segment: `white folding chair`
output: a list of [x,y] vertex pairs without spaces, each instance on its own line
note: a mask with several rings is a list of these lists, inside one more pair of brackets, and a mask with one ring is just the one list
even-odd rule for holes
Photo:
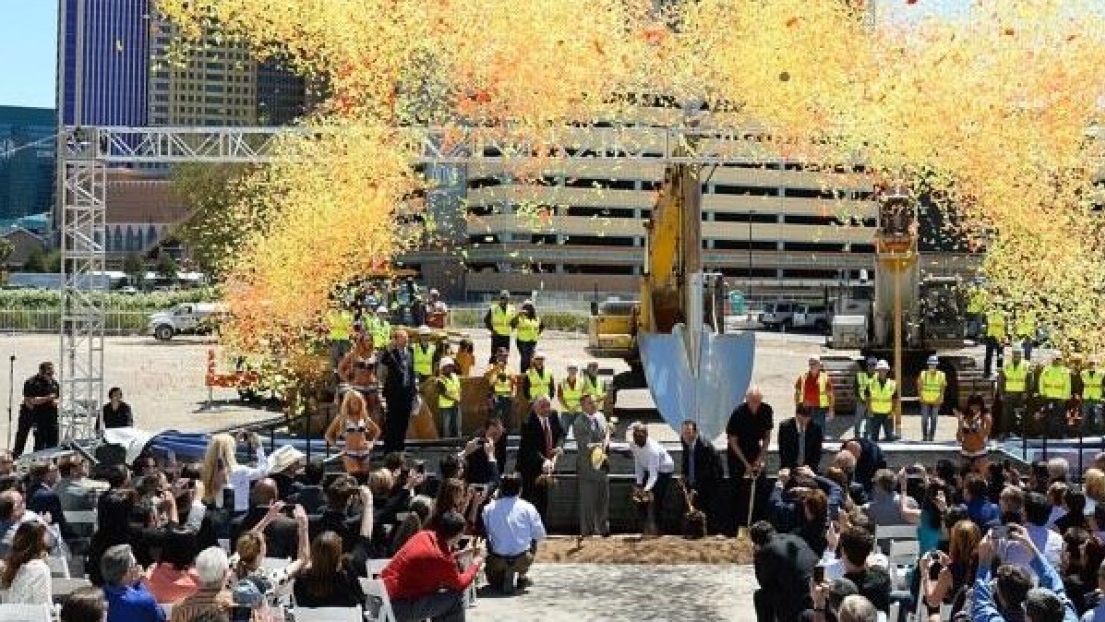
[[46,558],[46,562],[51,572],[51,576],[55,578],[70,579],[71,577],[68,559],[51,555]]
[[367,606],[366,619],[372,622],[396,622],[396,618],[388,595],[382,580],[361,578],[360,582],[367,599]]
[[95,525],[97,521],[97,514],[95,510],[71,510],[63,512],[65,520],[69,525],[73,525],[90,524]]
[[260,567],[263,569],[277,571],[286,567],[291,564],[291,560],[283,558],[267,557],[261,561]]
[[0,604],[0,622],[52,622],[52,617],[51,607],[45,605],[6,604]]
[[296,607],[294,611],[296,620],[308,620],[312,622],[364,622],[364,616],[362,608],[358,605],[353,607],[334,607],[312,608]]
[[381,558],[379,559],[368,559],[366,563],[367,578],[374,578],[378,577],[391,560],[390,558]]
[[170,620],[172,618],[172,614],[173,604],[170,603],[160,604],[160,607],[164,613],[166,620]]
[[887,616],[888,622],[898,622],[899,616],[900,607],[900,603],[895,601],[890,603],[889,608],[889,612]]
[[895,589],[902,589],[907,582],[908,571],[917,564],[920,554],[918,540],[891,540],[888,557],[890,574],[894,582]]

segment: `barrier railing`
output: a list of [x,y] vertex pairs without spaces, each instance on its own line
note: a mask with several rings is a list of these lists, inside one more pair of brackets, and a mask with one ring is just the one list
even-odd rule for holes
[[[60,326],[61,311],[54,309],[0,309],[0,332],[35,333],[58,333]],[[114,335],[123,335],[144,334],[147,330],[150,313],[142,311],[115,311],[108,309],[105,314],[105,334]]]

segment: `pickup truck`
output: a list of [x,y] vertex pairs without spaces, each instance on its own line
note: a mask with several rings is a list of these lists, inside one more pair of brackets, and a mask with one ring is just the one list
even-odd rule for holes
[[796,309],[800,306],[800,303],[792,301],[779,300],[765,303],[763,309],[758,318],[761,325],[768,329],[788,330],[792,326],[794,313]]
[[827,307],[823,305],[801,304],[796,307],[792,317],[792,327],[796,329],[811,329],[821,333],[827,333],[831,323],[831,315]]

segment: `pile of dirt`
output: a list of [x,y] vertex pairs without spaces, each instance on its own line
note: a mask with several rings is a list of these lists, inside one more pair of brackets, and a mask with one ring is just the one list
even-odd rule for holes
[[747,539],[712,537],[694,540],[673,536],[665,536],[654,538],[642,538],[638,536],[600,538],[552,537],[541,543],[537,558],[540,563],[590,563],[613,564],[750,564],[752,560],[752,545]]

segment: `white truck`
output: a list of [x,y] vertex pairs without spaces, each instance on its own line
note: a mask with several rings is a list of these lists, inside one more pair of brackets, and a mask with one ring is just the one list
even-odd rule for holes
[[153,313],[149,316],[148,329],[149,334],[161,341],[168,341],[176,334],[206,334],[212,331],[220,315],[224,314],[227,310],[225,305],[218,303],[182,303],[174,306],[167,311]]
[[830,310],[824,304],[799,304],[795,309],[791,320],[791,324],[794,329],[812,330],[823,334],[827,333],[832,321]]

